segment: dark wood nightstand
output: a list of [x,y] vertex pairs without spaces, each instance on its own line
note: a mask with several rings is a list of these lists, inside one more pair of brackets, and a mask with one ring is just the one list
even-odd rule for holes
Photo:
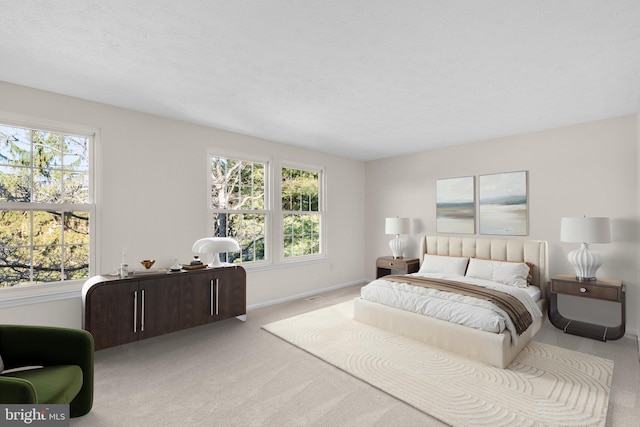
[[[549,297],[548,312],[549,319],[553,325],[567,333],[586,337],[603,341],[620,339],[625,333],[625,301],[626,287],[620,280],[608,279],[598,279],[594,281],[578,281],[575,276],[567,275],[556,275],[551,278],[551,282],[548,288]],[[558,312],[557,299],[558,294],[589,298],[620,303],[621,317],[621,325],[610,327],[573,320],[565,318]]]
[[376,278],[391,274],[391,270],[400,270],[405,274],[414,273],[419,270],[419,259],[415,258],[405,258],[397,259],[390,256],[386,256],[384,257],[379,257],[376,261]]

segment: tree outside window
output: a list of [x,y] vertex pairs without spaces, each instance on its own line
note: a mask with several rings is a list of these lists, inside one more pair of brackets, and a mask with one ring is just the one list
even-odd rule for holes
[[88,278],[90,269],[90,240],[89,229],[91,213],[95,210],[90,199],[90,148],[93,138],[0,124],[0,287]]
[[290,258],[321,254],[321,228],[320,175],[319,171],[313,171],[287,167],[282,167],[282,177],[281,187],[283,226],[283,258]]
[[214,237],[232,237],[240,244],[240,251],[220,255],[221,261],[233,263],[240,262],[263,261],[267,260],[266,245],[266,227],[268,216],[266,193],[266,179],[267,165],[263,163],[215,156],[210,156],[211,170],[211,207],[213,211],[212,222],[212,232]]

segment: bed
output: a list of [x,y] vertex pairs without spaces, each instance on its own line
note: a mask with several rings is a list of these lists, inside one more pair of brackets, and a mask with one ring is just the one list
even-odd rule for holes
[[[545,315],[532,317],[530,325],[514,334],[513,327],[491,332],[436,318],[390,305],[386,302],[373,301],[365,299],[365,294],[371,294],[370,289],[378,289],[388,281],[383,276],[364,287],[361,296],[354,300],[354,319],[443,349],[477,361],[505,369],[539,330]],[[549,277],[548,266],[547,243],[543,241],[487,238],[434,236],[423,236],[421,243],[421,272],[427,259],[432,263],[434,259],[450,261],[456,258],[469,258],[467,272],[472,262],[476,265],[484,265],[488,262],[497,265],[519,265],[526,263],[529,274],[527,278],[528,286],[521,286],[532,295],[538,294],[533,300],[539,312],[544,313],[547,281]],[[412,286],[400,283],[396,286]]]

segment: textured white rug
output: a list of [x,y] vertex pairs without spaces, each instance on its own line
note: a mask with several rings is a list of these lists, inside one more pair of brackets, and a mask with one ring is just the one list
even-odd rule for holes
[[507,369],[500,369],[462,358],[458,356],[353,320],[352,315],[353,303],[351,301],[265,325],[264,329],[304,350],[430,415],[454,426],[485,425],[498,426],[605,426],[613,366],[612,361],[536,342],[530,342]]

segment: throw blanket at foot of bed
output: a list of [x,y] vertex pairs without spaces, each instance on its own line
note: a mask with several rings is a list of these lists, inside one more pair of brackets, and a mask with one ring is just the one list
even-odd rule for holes
[[513,296],[499,291],[465,283],[454,281],[416,276],[400,275],[388,275],[382,279],[400,283],[406,283],[417,286],[455,293],[480,299],[493,303],[507,314],[512,321],[516,329],[517,334],[520,335],[531,325],[533,320],[529,312],[522,302]]

